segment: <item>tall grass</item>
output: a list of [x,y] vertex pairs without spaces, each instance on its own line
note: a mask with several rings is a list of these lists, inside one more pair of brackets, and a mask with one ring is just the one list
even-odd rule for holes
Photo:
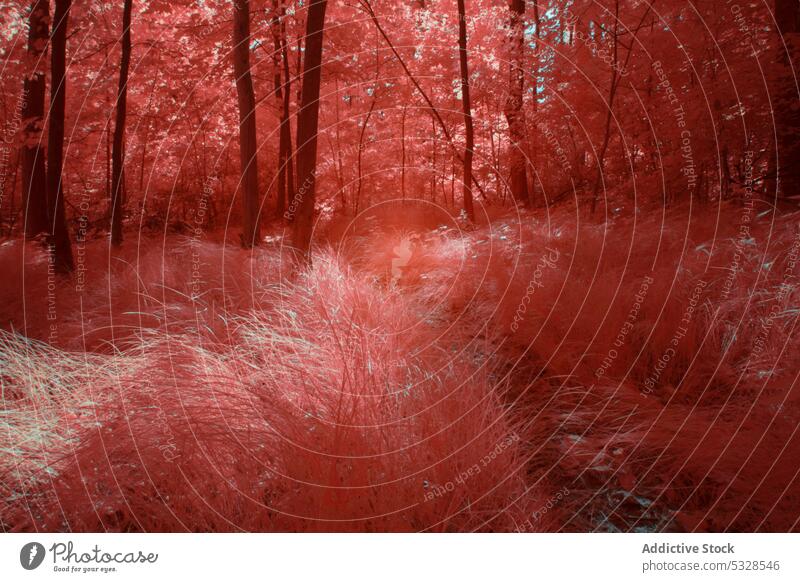
[[[678,211],[664,218],[629,217],[602,224],[584,224],[565,211],[543,217],[502,215],[480,229],[371,227],[320,249],[309,272],[293,274],[278,246],[246,252],[191,240],[146,241],[110,259],[99,243],[86,248],[86,279],[77,293],[75,280],[49,284],[45,259],[35,248],[15,242],[0,247],[0,264],[17,277],[4,288],[0,313],[10,330],[0,341],[3,405],[0,429],[0,519],[4,529],[63,531],[245,531],[796,530],[800,516],[800,463],[797,338],[798,293],[792,282],[798,251],[797,216],[755,218],[747,238],[738,235],[739,208],[726,208],[718,218]],[[391,275],[392,250],[412,236],[414,251],[397,281]]]

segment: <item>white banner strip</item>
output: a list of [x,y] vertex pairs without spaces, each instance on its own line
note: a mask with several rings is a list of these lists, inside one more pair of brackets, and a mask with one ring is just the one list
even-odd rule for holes
[[528,580],[720,580],[800,580],[800,536],[786,534],[452,534],[3,534],[0,538],[0,581],[76,580],[148,581],[171,580],[220,580],[227,582],[245,580],[382,582]]

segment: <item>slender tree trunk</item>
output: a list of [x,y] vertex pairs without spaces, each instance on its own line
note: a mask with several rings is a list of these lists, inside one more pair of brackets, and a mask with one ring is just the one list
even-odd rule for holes
[[9,235],[14,232],[18,215],[18,211],[15,210],[16,198],[15,200],[16,192],[16,184],[21,162],[21,154],[18,152],[16,157],[16,161],[14,165],[14,170],[10,184],[11,184],[11,188],[9,208],[8,231]]
[[525,72],[524,65],[524,52],[525,48],[524,27],[525,0],[509,0],[510,15],[509,24],[509,61],[510,67],[509,90],[505,106],[505,115],[509,126],[511,187],[512,195],[517,204],[528,206],[530,202],[526,175],[525,142],[526,125],[523,107],[524,83]]
[[618,56],[618,46],[619,36],[618,32],[619,0],[616,0],[615,5],[613,36],[613,61],[611,71],[611,81],[605,121],[603,139],[598,158],[595,181],[593,190],[591,212],[593,215],[595,213],[601,186],[603,182],[603,174],[605,158],[610,141],[611,127],[611,123],[613,115],[613,106],[618,85],[619,77],[617,72]]
[[363,186],[363,151],[365,147],[364,142],[368,125],[377,104],[377,93],[380,75],[380,63],[378,47],[378,41],[376,38],[375,49],[375,55],[376,59],[375,68],[375,79],[370,107],[363,123],[359,138],[359,142],[357,156],[357,191],[355,199],[355,214],[357,215],[359,211]]
[[492,165],[496,168],[495,173],[496,195],[501,197],[501,203],[505,205],[505,190],[502,186],[501,173],[499,169],[500,162],[495,139],[495,129],[494,122],[492,119],[492,124],[490,128],[489,133],[492,157]]
[[722,159],[723,179],[720,196],[723,200],[728,199],[731,185],[730,156],[727,144],[725,144],[722,151]]
[[461,161],[461,153],[452,138],[446,124],[445,124],[439,111],[414,75],[411,72],[404,60],[380,23],[369,0],[359,0],[360,5],[367,13],[378,31],[384,39],[392,52],[397,62],[399,62],[405,73],[424,100],[434,119],[434,124],[438,123],[442,130],[447,141],[451,148],[456,151],[457,156]]
[[613,38],[613,54],[611,83],[609,91],[609,95],[603,140],[599,154],[595,182],[593,190],[591,213],[595,213],[602,181],[605,158],[610,141],[614,102],[621,79],[620,70],[625,71],[629,63],[638,34],[655,2],[649,3],[637,26],[633,31],[624,62],[620,68],[619,47],[619,14],[620,4],[619,0],[615,0]]
[[780,36],[778,42],[778,55],[775,60],[779,70],[775,80],[775,121],[777,137],[777,151],[772,164],[775,177],[773,190],[779,198],[792,197],[795,201],[800,194],[798,187],[800,183],[800,106],[800,92],[795,75],[800,67],[800,3],[796,0],[775,0],[775,16]]
[[21,152],[22,162],[22,190],[25,204],[23,226],[26,238],[31,238],[48,231],[47,192],[47,183],[45,161],[45,151],[43,145],[43,126],[46,86],[45,56],[48,37],[49,4],[47,0],[32,0],[30,9],[27,51],[30,64],[23,83],[23,114],[24,126]]
[[281,135],[280,139],[284,142],[284,148],[286,156],[286,164],[285,173],[287,180],[287,188],[286,197],[282,206],[279,212],[279,216],[283,215],[285,208],[286,200],[291,200],[295,191],[294,179],[290,111],[291,95],[291,78],[289,66],[288,43],[285,22],[286,11],[282,0],[281,1],[281,21],[280,25],[281,37],[281,53],[282,59],[284,80],[283,97],[283,104],[281,126]]
[[364,143],[367,127],[373,112],[376,105],[376,98],[373,97],[368,111],[362,126],[360,134],[357,155],[357,187],[355,201],[354,213],[357,215],[359,211],[363,186],[363,157]]
[[70,273],[74,268],[74,264],[70,239],[67,227],[62,179],[63,147],[65,128],[66,74],[66,49],[68,17],[72,0],[55,0],[55,6],[51,39],[51,77],[52,81],[48,135],[47,189],[48,197],[48,229],[50,237],[50,244],[54,268],[58,273]]
[[250,248],[259,244],[260,240],[256,125],[255,100],[250,67],[250,22],[249,0],[234,0],[233,52],[233,63],[237,90],[240,126],[239,136],[242,198],[243,202],[241,243],[244,248]]
[[403,106],[401,126],[401,145],[402,149],[401,176],[401,194],[403,203],[405,203],[406,197],[406,125],[407,107]]
[[468,65],[465,0],[458,0],[459,26],[459,49],[462,99],[462,105],[464,117],[466,141],[463,162],[463,199],[464,209],[470,222],[475,222],[475,217],[472,192],[472,171],[474,148],[474,132],[471,105]]
[[282,0],[273,0],[272,7],[272,18],[270,25],[273,37],[274,50],[272,55],[273,63],[274,89],[278,107],[281,112],[280,117],[277,180],[276,204],[275,211],[278,218],[285,212],[286,191],[286,166],[288,155],[286,144],[284,93],[288,93],[283,86],[282,71],[283,71],[282,56],[281,22],[283,15]]
[[[531,67],[533,80],[533,97],[532,102],[534,126],[539,112],[539,80],[541,57],[541,52],[543,48],[541,26],[541,17],[539,0],[533,0],[534,19],[535,31],[535,48],[533,52],[533,62]],[[528,137],[526,141],[530,163],[526,165],[526,178],[528,186],[528,195],[531,206],[535,205],[538,199],[536,195],[537,183],[535,172],[538,156],[538,141],[529,137],[533,133],[525,131]],[[542,199],[546,198],[543,194]]]
[[[302,81],[303,46],[304,38],[299,33],[296,42],[296,50],[297,56],[295,63],[296,94],[295,98],[296,106],[296,116],[299,117],[299,110],[302,99]],[[290,196],[287,203],[290,204],[295,198],[298,190],[300,186],[298,162],[297,158],[299,143],[296,139],[296,146],[294,152],[290,152],[290,160],[293,164],[293,171],[295,172],[293,178],[295,187],[291,189]],[[294,219],[294,212],[290,213],[286,212],[285,216],[291,223]],[[294,131],[299,132],[299,128],[296,127]],[[295,140],[297,137],[297,133],[295,133]]]
[[112,165],[112,175],[113,187],[111,205],[111,243],[115,246],[121,246],[123,239],[122,224],[123,220],[124,168],[124,147],[127,105],[127,87],[131,54],[131,24],[132,0],[124,0],[123,15],[123,23],[120,73],[116,109],[116,118],[113,142]]
[[298,116],[297,139],[297,166],[299,187],[289,210],[293,211],[293,205],[297,204],[292,243],[300,260],[310,265],[310,248],[315,201],[315,180],[319,115],[319,98],[321,83],[321,70],[325,16],[327,0],[311,0],[307,16],[306,46],[303,70],[302,97]]
[[431,183],[431,200],[434,204],[436,200],[437,170],[437,127],[435,118],[432,118],[432,137],[431,141],[432,151],[432,160]]
[[[105,125],[105,147],[106,151],[105,162],[106,194],[109,201],[113,199],[112,180],[112,131],[111,124],[110,122]],[[106,95],[106,102],[107,110],[111,110],[111,100],[107,93]],[[106,56],[106,62],[108,62],[107,55]],[[110,220],[110,213],[109,215],[109,222]]]
[[[150,134],[150,123],[148,120],[144,130],[145,134],[142,144],[142,148],[141,161],[139,171],[139,190],[140,194],[144,194],[144,178],[146,157],[149,144]],[[150,111],[155,90],[159,76],[157,73],[153,80],[152,86],[146,109],[144,115],[149,116]]]
[[335,81],[335,93],[336,97],[335,102],[335,141],[331,148],[335,155],[337,183],[340,207],[343,213],[347,215],[348,207],[348,198],[346,194],[346,189],[344,175],[342,153],[340,99],[339,94],[339,87],[338,78]]
[[453,208],[455,207],[455,192],[456,170],[456,166],[455,159],[453,159],[451,170],[450,198],[450,207]]

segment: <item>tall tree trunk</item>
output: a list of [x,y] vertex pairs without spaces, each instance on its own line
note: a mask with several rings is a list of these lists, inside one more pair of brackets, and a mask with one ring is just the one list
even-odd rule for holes
[[[142,150],[139,172],[139,193],[144,194],[144,178],[146,157],[149,143],[151,126],[149,119],[144,129],[144,137],[141,148]],[[149,117],[154,93],[160,75],[157,72],[153,79],[151,89],[146,109],[143,115],[145,117]]]
[[456,164],[454,158],[451,168],[451,173],[450,196],[450,208],[455,208],[455,192],[456,170]]
[[378,45],[376,38],[375,51],[376,62],[375,65],[375,79],[373,89],[371,104],[362,126],[360,133],[357,155],[357,186],[354,211],[356,216],[359,212],[363,187],[363,155],[365,138],[368,125],[377,103],[377,93],[379,84],[380,72],[380,63]]
[[[534,122],[538,115],[539,101],[539,81],[541,62],[541,56],[543,48],[542,37],[542,26],[539,0],[533,0],[535,35],[535,48],[533,52],[533,62],[531,66],[533,82],[532,92],[533,96],[532,102]],[[526,164],[526,179],[528,186],[528,196],[532,206],[536,203],[537,199],[536,193],[537,185],[537,180],[535,174],[535,170],[537,162],[539,149],[537,140],[528,138],[526,141],[529,160],[529,164]],[[527,136],[530,136],[532,132],[526,131]],[[542,199],[544,203],[545,196],[543,193]]]
[[282,0],[273,0],[272,7],[272,18],[270,23],[273,39],[274,50],[272,54],[273,62],[274,89],[280,116],[277,181],[276,204],[275,208],[276,216],[280,217],[285,210],[286,190],[286,176],[287,172],[286,165],[288,154],[286,149],[285,128],[285,104],[284,93],[288,94],[288,89],[284,90],[282,55],[281,25],[283,14]]
[[292,243],[301,261],[310,264],[310,248],[315,200],[315,181],[319,111],[319,98],[321,83],[321,69],[325,15],[328,0],[311,0],[307,14],[306,47],[303,68],[302,93],[297,130],[297,166],[299,187],[290,206],[290,212],[297,204],[296,217],[294,223]]
[[283,215],[285,208],[286,200],[291,200],[294,194],[294,179],[290,114],[291,92],[291,78],[289,65],[288,44],[285,21],[286,11],[282,0],[281,1],[281,20],[280,24],[281,42],[281,53],[283,69],[284,82],[280,140],[284,143],[284,149],[286,157],[286,164],[285,169],[287,192],[281,207],[278,212],[278,216]]
[[[437,121],[443,132],[447,143],[454,152],[454,155],[461,161],[463,161],[463,157],[459,147],[452,138],[448,129],[439,111],[414,75],[412,74],[405,61],[402,57],[384,29],[381,25],[373,8],[369,0],[359,0],[360,7],[366,12],[392,52],[395,58],[420,95],[424,100],[434,119],[434,125]],[[485,194],[479,182],[475,180],[474,185],[485,200]],[[435,199],[435,174],[434,172],[433,194]]]
[[259,244],[260,238],[257,154],[257,141],[254,92],[250,68],[250,20],[249,0],[234,0],[233,50],[233,63],[237,90],[240,126],[239,137],[241,174],[242,208],[242,226],[241,243],[244,248],[250,248]]
[[776,59],[776,65],[779,69],[775,80],[776,86],[773,92],[775,96],[775,121],[777,137],[777,152],[772,163],[775,177],[773,193],[779,198],[790,197],[795,200],[799,200],[800,169],[800,93],[795,76],[800,68],[800,3],[796,0],[775,0],[775,16],[780,36],[778,40],[778,55]]
[[405,203],[406,197],[406,126],[407,106],[404,105],[402,113],[401,130],[402,162],[401,160],[401,190],[403,203]]
[[8,233],[9,235],[14,232],[15,227],[18,216],[18,212],[15,208],[16,200],[15,201],[17,179],[21,163],[21,154],[18,152],[16,157],[16,161],[14,165],[14,170],[10,184],[11,184],[11,188],[9,208],[8,229]]
[[122,225],[123,217],[124,171],[124,145],[127,103],[127,87],[131,54],[131,24],[132,0],[124,0],[122,41],[120,71],[116,109],[116,117],[113,141],[112,164],[112,175],[113,187],[111,205],[111,243],[115,246],[121,246],[123,239]]
[[[297,57],[295,61],[295,65],[296,93],[295,99],[296,104],[296,116],[299,116],[299,110],[302,99],[302,85],[301,81],[302,77],[303,47],[304,38],[299,33],[296,42],[296,49]],[[290,153],[289,157],[290,163],[290,169],[294,170],[293,178],[295,187],[290,188],[290,195],[287,204],[293,200],[300,185],[297,164],[297,148],[293,153],[290,147]],[[285,218],[292,222],[294,218],[294,214],[285,213]],[[296,147],[300,144],[296,142]]]
[[432,125],[431,140],[432,160],[431,164],[432,168],[431,173],[431,202],[435,203],[436,199],[437,171],[437,127],[435,118],[431,118]]
[[[112,157],[112,129],[110,123],[106,123],[105,130],[105,150],[106,148],[105,164],[106,194],[109,201],[113,199],[112,180],[112,167],[111,163]],[[106,92],[106,109],[111,111],[111,101],[110,96]],[[106,57],[105,62],[108,62],[108,55],[106,49]]]
[[472,192],[472,173],[474,142],[474,132],[471,105],[468,65],[465,0],[458,0],[459,26],[459,45],[462,103],[465,125],[466,142],[463,163],[463,199],[464,209],[470,222],[475,222],[475,217]]
[[451,136],[449,131],[439,111],[429,96],[422,87],[420,83],[417,79],[411,72],[404,60],[380,23],[369,0],[359,0],[360,5],[367,13],[378,31],[384,39],[386,43],[410,80],[420,95],[424,100],[434,119],[434,126],[437,122],[442,130],[448,144],[455,152],[459,160],[462,160],[462,155]]
[[31,238],[48,231],[47,194],[47,183],[45,163],[45,151],[43,145],[43,124],[46,86],[45,57],[48,38],[49,1],[45,0],[32,0],[30,9],[27,50],[30,66],[23,83],[23,114],[24,126],[21,152],[22,162],[22,190],[25,204],[23,226],[26,238]]
[[72,0],[55,0],[55,6],[51,39],[51,75],[52,83],[50,105],[50,117],[48,135],[47,190],[48,198],[48,228],[52,258],[55,270],[60,273],[70,273],[74,268],[74,264],[70,239],[66,222],[64,197],[62,180],[63,150],[65,127],[66,75],[65,69],[68,16]]
[[336,97],[335,102],[335,143],[332,144],[331,149],[335,153],[336,171],[339,200],[341,211],[346,215],[348,210],[348,200],[344,177],[343,164],[341,132],[341,120],[339,90],[339,86],[338,79],[335,79],[335,93]]
[[620,79],[618,74],[619,26],[619,0],[615,0],[615,5],[613,33],[613,60],[611,68],[611,78],[604,130],[603,141],[598,155],[596,174],[592,197],[591,214],[595,213],[601,186],[603,182],[603,174],[605,158],[610,141],[611,129],[611,124],[613,116],[613,107],[618,85]]
[[358,215],[360,207],[363,184],[363,155],[365,136],[369,121],[376,105],[376,99],[373,97],[368,111],[364,121],[359,135],[359,139],[357,155],[357,185],[354,206],[354,214]]
[[497,169],[493,172],[495,173],[496,195],[501,197],[501,204],[505,205],[505,190],[502,186],[501,172],[496,168],[499,168],[500,164],[498,149],[495,139],[495,128],[494,121],[492,118],[489,134],[492,157],[492,166]]
[[632,38],[628,47],[624,61],[620,68],[619,48],[620,44],[619,39],[621,34],[619,30],[619,22],[620,4],[619,0],[615,0],[613,36],[613,59],[611,67],[612,72],[607,109],[603,141],[599,154],[595,181],[592,199],[591,213],[595,214],[600,188],[602,183],[604,163],[610,141],[614,102],[622,76],[620,71],[625,71],[630,61],[639,31],[643,28],[646,19],[655,2],[648,3],[637,26],[632,32]]
[[524,26],[525,0],[509,0],[510,15],[509,24],[509,58],[510,69],[509,78],[509,89],[505,106],[505,115],[509,126],[511,187],[512,195],[517,204],[528,206],[530,202],[528,191],[525,152],[525,138],[526,126],[523,108],[524,80],[524,51],[525,47]]

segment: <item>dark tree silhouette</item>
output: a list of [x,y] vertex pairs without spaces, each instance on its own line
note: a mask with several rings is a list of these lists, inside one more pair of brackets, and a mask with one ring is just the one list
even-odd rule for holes
[[466,21],[465,0],[458,0],[459,26],[459,49],[462,99],[462,105],[464,114],[466,142],[463,163],[463,197],[464,209],[470,221],[474,222],[475,216],[472,193],[472,186],[473,178],[472,174],[474,139],[474,133],[471,105],[468,64]]
[[510,158],[511,187],[512,195],[517,204],[530,205],[526,171],[525,138],[526,126],[523,108],[524,82],[525,77],[524,60],[525,45],[524,28],[525,0],[509,0],[510,15],[509,20],[509,89],[505,106],[505,115],[508,123]]
[[[774,174],[778,180],[777,194],[779,198],[788,198],[797,196],[796,186],[800,180],[800,109],[798,103],[800,92],[797,82],[800,48],[800,3],[796,0],[775,0],[775,16],[779,35],[777,65],[780,69],[776,77],[777,85],[774,92],[775,108],[775,119],[777,138],[777,155],[773,155]],[[776,193],[775,189],[767,195]]]
[[66,222],[64,196],[62,180],[63,148],[65,124],[66,76],[65,62],[68,20],[71,0],[56,0],[51,37],[51,75],[52,83],[50,105],[50,116],[48,134],[47,190],[48,196],[48,230],[50,237],[49,241],[55,270],[61,273],[71,272],[74,268],[71,244]]
[[45,162],[45,152],[42,144],[46,85],[45,58],[48,35],[49,4],[47,0],[33,0],[30,7],[27,49],[30,68],[26,73],[23,89],[24,104],[23,113],[25,124],[23,130],[21,154],[22,162],[22,188],[24,199],[24,230],[26,238],[32,238],[48,230],[47,214],[47,186]]
[[289,74],[288,54],[285,35],[285,18],[286,14],[283,0],[273,0],[273,16],[271,24],[274,45],[273,58],[275,95],[280,113],[279,147],[277,175],[277,188],[275,214],[278,218],[284,214],[286,202],[293,189],[293,174],[291,164],[291,133],[290,118],[291,80]]
[[235,0],[234,9],[233,42],[233,63],[238,97],[240,161],[241,166],[242,214],[242,226],[241,243],[243,247],[248,248],[258,245],[260,239],[257,152],[257,140],[254,93],[250,67],[250,13],[248,0]]
[[297,160],[298,188],[289,206],[288,214],[295,213],[292,243],[299,259],[306,263],[310,262],[310,247],[315,200],[315,180],[319,115],[319,103],[324,24],[327,0],[312,0],[308,9],[305,54],[303,66],[302,95],[298,117],[297,138]]
[[112,167],[112,181],[113,185],[111,205],[111,243],[115,246],[120,246],[123,240],[122,223],[123,219],[124,172],[124,145],[127,108],[127,87],[131,53],[131,22],[132,0],[124,0],[123,17],[122,48],[114,135],[113,140]]

